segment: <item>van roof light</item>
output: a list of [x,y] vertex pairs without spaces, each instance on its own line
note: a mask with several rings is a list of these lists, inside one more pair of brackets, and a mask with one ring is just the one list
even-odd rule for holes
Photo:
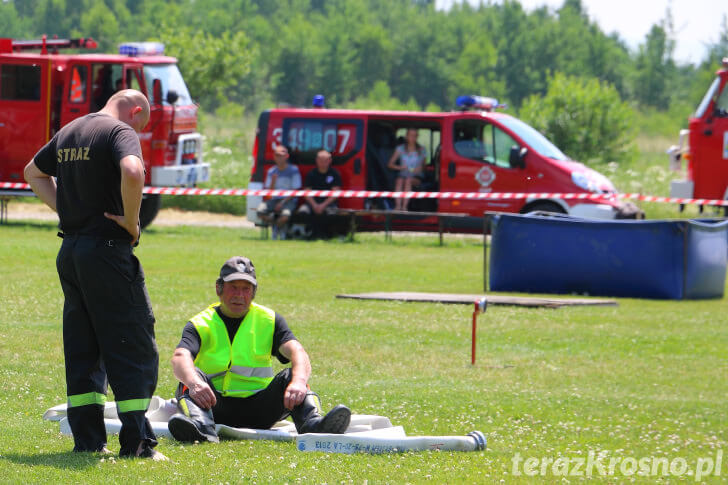
[[313,97],[312,106],[315,108],[324,108],[325,106],[325,99],[324,95],[320,94],[318,94]]
[[119,44],[119,54],[123,55],[127,55],[131,57],[145,56],[164,55],[164,44],[157,42],[131,42],[127,43]]
[[499,108],[507,108],[506,104],[499,103],[497,99],[491,97],[487,97],[474,95],[463,95],[457,97],[456,102],[457,107],[462,110],[470,110],[468,109],[487,111],[492,111]]

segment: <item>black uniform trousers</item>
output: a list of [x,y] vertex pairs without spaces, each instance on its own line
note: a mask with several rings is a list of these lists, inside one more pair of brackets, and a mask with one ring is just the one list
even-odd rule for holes
[[65,299],[63,313],[63,335],[68,403],[68,419],[74,438],[74,451],[98,451],[106,445],[107,439],[103,418],[103,413],[107,383],[112,385],[122,426],[119,437],[121,455],[134,455],[141,441],[146,441],[149,446],[155,446],[157,441],[145,413],[157,384],[159,358],[154,335],[154,317],[145,284],[143,270],[128,241],[103,239],[84,235],[65,235],[56,262]]
[[[216,424],[223,424],[234,427],[241,427],[259,429],[269,429],[278,421],[284,419],[290,415],[290,411],[284,407],[284,393],[292,378],[291,368],[286,368],[277,374],[266,388],[246,398],[234,397],[223,397],[215,388],[208,376],[197,368],[198,373],[214,391],[216,398],[216,403],[212,410],[214,420]],[[184,388],[181,384],[178,393],[178,399]]]

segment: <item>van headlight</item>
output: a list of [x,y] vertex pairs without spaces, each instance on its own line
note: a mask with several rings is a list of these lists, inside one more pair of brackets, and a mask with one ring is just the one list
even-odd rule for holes
[[593,181],[585,173],[581,172],[572,172],[571,177],[574,184],[578,187],[584,190],[591,192],[596,192],[596,187]]

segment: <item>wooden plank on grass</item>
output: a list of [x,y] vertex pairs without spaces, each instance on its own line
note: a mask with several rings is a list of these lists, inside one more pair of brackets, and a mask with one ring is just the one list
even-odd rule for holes
[[522,297],[518,296],[498,295],[466,294],[407,292],[372,292],[370,293],[348,294],[335,295],[339,298],[365,300],[376,300],[457,304],[471,304],[485,297],[489,305],[557,308],[567,306],[617,306],[616,300],[608,299],[562,298]]

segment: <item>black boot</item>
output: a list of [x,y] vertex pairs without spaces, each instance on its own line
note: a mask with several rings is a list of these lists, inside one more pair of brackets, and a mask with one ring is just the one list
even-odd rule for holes
[[319,396],[312,392],[309,392],[303,402],[294,408],[291,415],[297,430],[299,434],[312,433],[339,434],[343,434],[349,426],[351,415],[349,408],[343,405],[337,405],[322,417]]
[[203,442],[207,441],[215,443],[219,442],[215,427],[213,416],[211,410],[203,410],[191,399],[188,393],[178,397],[178,407],[181,412],[172,416],[169,420],[168,424],[168,428],[173,437],[179,441],[188,442]]

